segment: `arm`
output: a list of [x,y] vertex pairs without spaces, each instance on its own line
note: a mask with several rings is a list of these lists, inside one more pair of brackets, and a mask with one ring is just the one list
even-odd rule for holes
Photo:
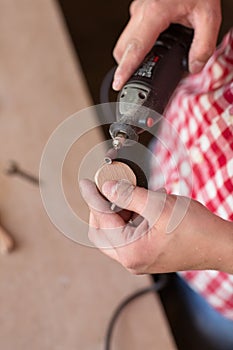
[[118,65],[114,78],[113,87],[116,90],[120,90],[124,84],[132,74],[150,50],[161,32],[165,30],[171,23],[179,23],[194,29],[194,37],[189,56],[189,65],[191,73],[196,73],[201,70],[215,49],[217,39],[221,21],[221,1],[219,0],[162,0],[134,0],[130,7],[130,19],[126,27],[122,33],[114,49],[113,53]]
[[124,181],[118,183],[114,182],[106,182],[103,186],[103,193],[109,201],[134,213],[141,214],[129,223],[124,220],[124,214],[112,212],[109,203],[98,192],[94,184],[88,180],[83,180],[80,184],[83,196],[90,208],[90,222],[89,237],[92,242],[107,255],[119,262],[130,271],[137,274],[146,273],[157,273],[196,269],[213,269],[233,273],[233,223],[224,220],[212,213],[200,203],[182,196],[169,195],[164,191],[149,191],[143,188],[135,187]]

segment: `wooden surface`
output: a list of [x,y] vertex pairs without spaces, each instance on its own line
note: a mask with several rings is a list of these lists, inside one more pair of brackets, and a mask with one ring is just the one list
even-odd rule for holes
[[[76,60],[60,14],[55,2],[48,0],[0,0],[0,50],[1,54],[0,77],[0,148],[0,213],[2,225],[13,235],[16,242],[16,248],[10,255],[0,256],[0,349],[67,350],[103,350],[103,340],[106,327],[112,312],[121,300],[136,289],[151,284],[147,276],[132,276],[117,264],[110,260],[97,250],[73,242],[60,233],[51,222],[42,204],[39,188],[20,178],[6,175],[5,171],[9,161],[14,160],[31,173],[38,176],[42,152],[49,137],[54,130],[65,118],[91,104],[90,98],[79,66]],[[114,336],[114,349],[147,349],[170,350],[174,348],[160,304],[155,296],[148,295],[129,306],[120,319]],[[64,169],[64,187],[71,205],[79,209],[85,218],[89,214],[81,198],[78,189],[75,167],[82,162],[83,154],[102,141],[102,136],[98,130],[93,130],[90,134],[86,135],[68,156]],[[88,167],[96,166],[96,161]]]

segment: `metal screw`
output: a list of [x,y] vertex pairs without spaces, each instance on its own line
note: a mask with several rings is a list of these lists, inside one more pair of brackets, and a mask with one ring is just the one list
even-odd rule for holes
[[6,174],[11,176],[12,175],[18,176],[34,184],[35,185],[39,185],[39,179],[35,176],[21,169],[17,162],[15,161],[11,161],[9,164],[8,168],[6,170]]

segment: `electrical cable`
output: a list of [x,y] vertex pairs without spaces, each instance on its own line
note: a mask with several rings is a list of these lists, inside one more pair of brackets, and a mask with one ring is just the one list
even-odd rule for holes
[[106,110],[107,112],[107,120],[110,122],[115,121],[115,111],[111,110],[110,95],[111,87],[115,71],[116,71],[117,66],[114,66],[108,71],[103,80],[100,89],[100,103],[103,104],[107,104],[105,107],[104,111],[106,115]]
[[157,292],[161,290],[166,284],[168,280],[168,278],[166,274],[162,274],[164,275],[160,275],[158,281],[154,283],[150,286],[143,289],[140,289],[124,299],[119,305],[114,312],[109,322],[105,338],[104,350],[111,350],[111,342],[115,324],[119,317],[121,313],[128,304],[137,298],[146,294],[150,292]]
[[109,93],[111,89],[111,85],[113,80],[114,74],[116,70],[117,66],[113,66],[107,73],[104,78],[101,85],[100,90],[100,103],[109,103]]

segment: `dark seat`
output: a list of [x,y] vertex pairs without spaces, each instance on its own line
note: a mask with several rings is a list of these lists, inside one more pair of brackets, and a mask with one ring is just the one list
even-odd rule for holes
[[[168,276],[168,282],[164,288],[159,293],[160,298],[162,303],[172,332],[178,349],[181,350],[233,350],[233,322],[227,320],[223,318],[219,320],[220,317],[218,313],[208,305],[204,299],[196,293],[175,273],[171,273],[166,275]],[[152,275],[152,279],[157,282],[161,275]]]

